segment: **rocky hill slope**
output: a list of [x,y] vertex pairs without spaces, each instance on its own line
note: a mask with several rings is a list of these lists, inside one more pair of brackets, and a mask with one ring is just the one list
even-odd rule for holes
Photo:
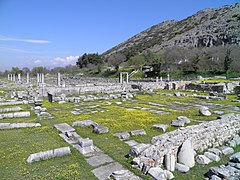
[[123,53],[128,57],[135,55],[144,51],[148,49],[156,52],[161,49],[175,46],[184,47],[208,47],[231,44],[236,44],[240,45],[240,2],[235,4],[226,6],[216,9],[205,9],[187,18],[180,21],[173,20],[165,21],[146,30],[136,35],[124,42],[118,45],[103,53],[104,56],[107,57],[114,53],[119,52]]

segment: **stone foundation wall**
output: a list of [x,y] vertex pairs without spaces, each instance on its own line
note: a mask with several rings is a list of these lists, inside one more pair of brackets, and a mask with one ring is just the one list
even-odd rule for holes
[[177,155],[179,148],[184,141],[190,138],[192,142],[194,150],[198,152],[205,150],[210,147],[215,147],[220,146],[229,141],[235,135],[240,132],[240,114],[229,114],[221,116],[221,119],[216,120],[202,123],[198,125],[189,126],[184,128],[181,128],[177,130],[157,136],[153,137],[151,141],[152,145],[143,151],[138,156],[141,162],[147,166],[157,166],[163,164],[164,156],[169,154],[174,155],[177,160]]

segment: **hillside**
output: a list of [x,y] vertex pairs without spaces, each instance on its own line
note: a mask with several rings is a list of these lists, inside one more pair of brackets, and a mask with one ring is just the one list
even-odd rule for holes
[[155,25],[120,44],[103,53],[103,56],[107,57],[117,52],[120,52],[126,55],[128,58],[144,51],[148,49],[154,52],[156,52],[162,49],[175,46],[182,47],[208,47],[231,44],[235,44],[240,45],[240,3],[236,3],[236,4],[224,6],[220,8],[214,9],[205,9],[187,18],[180,21],[172,20],[164,21],[159,24]]

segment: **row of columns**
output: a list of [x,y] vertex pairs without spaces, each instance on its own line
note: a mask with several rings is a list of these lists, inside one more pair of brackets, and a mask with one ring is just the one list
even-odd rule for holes
[[[124,83],[123,75],[127,75],[124,77],[126,77],[126,81],[124,82],[128,83],[129,81],[129,76],[128,72],[120,72],[119,75],[119,83],[122,83],[120,84]],[[167,74],[167,81],[170,81],[170,76],[171,75]],[[156,77],[156,82],[159,82],[159,77]],[[161,78],[160,76],[160,82],[164,81],[163,80],[162,76]]]
[[42,73],[37,73],[37,82],[38,84],[41,83],[43,84],[44,82],[44,74]]
[[[45,83],[45,77],[43,73],[37,73],[37,83],[40,84],[40,83],[43,84]],[[16,82],[16,74],[8,74],[8,79],[9,81],[13,81]],[[61,74],[59,73],[57,73],[57,86],[61,86]],[[27,78],[27,82],[25,83],[29,84],[30,82],[30,77],[29,73],[27,73],[26,78]],[[17,81],[20,82],[21,82],[21,74],[18,74],[17,77]]]
[[121,83],[125,82],[123,80],[123,75],[126,75],[126,83],[130,82],[129,81],[129,77],[128,72],[120,72],[119,75],[119,83],[123,84]]

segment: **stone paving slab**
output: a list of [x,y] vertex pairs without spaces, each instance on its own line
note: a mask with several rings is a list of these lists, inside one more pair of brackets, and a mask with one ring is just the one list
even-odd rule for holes
[[76,144],[72,146],[75,148],[82,154],[86,157],[97,156],[103,154],[102,150],[101,150],[97,147],[93,145],[93,150],[88,152],[88,153],[83,152],[83,149],[80,145]]
[[125,143],[132,147],[133,146],[140,144],[134,140],[128,140],[130,141],[125,141]]
[[54,127],[60,131],[61,133],[62,131],[62,133],[75,131],[75,129],[70,126],[70,125],[66,123],[61,123],[63,124],[55,124]]
[[92,166],[97,166],[112,162],[114,161],[112,158],[105,154],[101,154],[101,155],[91,157],[91,158],[86,159],[87,163]]
[[110,164],[103,166],[102,166],[91,171],[99,180],[104,180],[109,179],[110,175],[115,171],[123,170],[124,169],[122,165],[116,162]]

